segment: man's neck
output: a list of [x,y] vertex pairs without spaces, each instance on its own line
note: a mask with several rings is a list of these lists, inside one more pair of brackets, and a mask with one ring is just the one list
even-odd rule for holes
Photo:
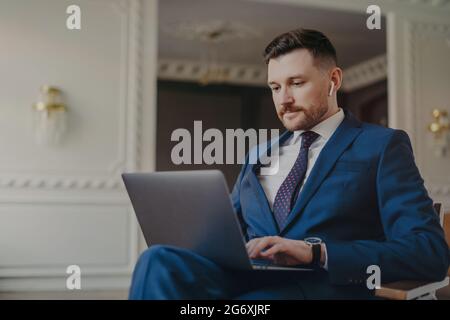
[[331,117],[337,113],[339,112],[340,108],[337,106],[330,108],[328,111],[322,118],[318,123],[320,123]]

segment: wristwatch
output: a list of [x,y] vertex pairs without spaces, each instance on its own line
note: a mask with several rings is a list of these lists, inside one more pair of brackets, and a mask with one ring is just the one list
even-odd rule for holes
[[321,245],[322,241],[320,238],[316,237],[308,237],[304,239],[305,243],[308,245],[312,248],[312,260],[311,265],[315,267],[320,267],[321,253]]

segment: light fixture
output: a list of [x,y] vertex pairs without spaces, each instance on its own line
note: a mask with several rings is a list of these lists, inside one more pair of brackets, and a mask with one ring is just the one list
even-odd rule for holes
[[67,108],[65,104],[62,103],[61,90],[55,87],[46,85],[41,87],[40,94],[38,100],[38,102],[33,105],[33,124],[36,143],[40,145],[54,146],[60,143],[67,128]]
[[212,30],[206,34],[207,38],[207,49],[203,52],[201,60],[202,65],[203,69],[198,80],[201,85],[207,85],[211,83],[222,83],[226,81],[228,77],[228,73],[227,72],[220,62],[219,40],[223,35],[224,30]]
[[243,44],[235,41],[239,40],[243,40],[247,41],[253,38],[257,38],[261,36],[260,32],[244,24],[237,22],[218,20],[211,20],[199,22],[183,22],[175,25],[163,27],[163,31],[182,39],[197,42],[192,48],[196,48],[201,65],[201,70],[198,77],[198,82],[203,85],[214,83],[221,83],[227,81],[228,77],[228,70],[223,65],[223,53],[228,48],[224,45],[242,47]]
[[434,146],[436,156],[440,157],[445,156],[447,152],[449,147],[449,134],[450,128],[448,114],[446,110],[433,109],[432,114],[434,120],[429,124],[428,129],[433,135],[433,148]]

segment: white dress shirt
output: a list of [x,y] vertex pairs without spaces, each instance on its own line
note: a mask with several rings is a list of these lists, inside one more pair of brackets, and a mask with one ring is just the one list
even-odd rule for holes
[[[271,167],[278,165],[278,171],[271,174],[258,176],[259,181],[264,191],[271,209],[273,210],[273,204],[278,190],[289,173],[293,166],[299,154],[300,150],[303,130],[294,131],[294,132],[290,138],[283,143],[279,148],[279,154],[278,159],[273,159],[279,163],[271,163]],[[341,123],[344,118],[343,110],[339,108],[338,112],[315,126],[310,130],[320,135],[311,145],[309,149],[307,171],[300,189],[300,193],[304,184],[309,177],[311,171],[320,153],[325,145]],[[327,259],[326,257],[324,268],[327,269]]]

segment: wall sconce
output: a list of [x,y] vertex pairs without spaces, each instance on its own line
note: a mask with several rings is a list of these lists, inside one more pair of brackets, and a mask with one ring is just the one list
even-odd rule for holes
[[33,121],[35,138],[38,145],[55,145],[59,144],[67,128],[67,107],[62,103],[61,90],[55,87],[49,86],[42,86],[39,99],[37,103],[33,105]]
[[436,156],[441,157],[445,156],[448,150],[449,144],[449,134],[450,128],[448,114],[446,110],[433,109],[432,114],[434,120],[429,124],[428,129],[433,135],[433,143],[435,151]]

